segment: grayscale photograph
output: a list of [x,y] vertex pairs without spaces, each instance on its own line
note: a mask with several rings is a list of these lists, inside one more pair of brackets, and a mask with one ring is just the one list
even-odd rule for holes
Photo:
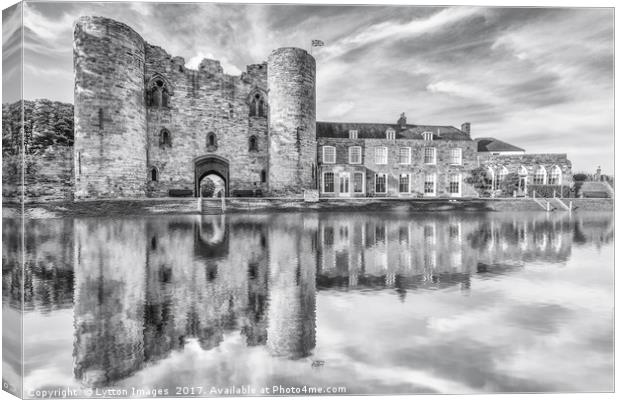
[[25,1],[2,10],[2,366],[3,390],[24,399],[111,398],[542,393],[612,393],[614,387],[614,8],[212,3]]

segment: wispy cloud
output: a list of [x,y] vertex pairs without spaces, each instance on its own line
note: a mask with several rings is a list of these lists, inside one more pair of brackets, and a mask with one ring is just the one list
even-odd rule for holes
[[[185,59],[188,66],[196,67],[204,57],[218,59],[228,74],[239,74],[249,64],[265,61],[273,49],[284,46],[309,47],[311,39],[323,39],[327,46],[313,49],[317,64],[317,118],[322,120],[393,122],[405,111],[410,122],[459,125],[471,121],[473,136],[495,136],[531,151],[567,152],[576,169],[592,169],[600,163],[608,172],[613,167],[613,9],[530,8],[334,6],[191,3],[29,3],[26,9],[26,65],[33,70],[49,67],[48,73],[31,74],[25,93],[27,98],[45,97],[65,101],[73,100],[72,65],[72,22],[81,15],[99,15],[116,19],[131,26],[149,42]],[[584,137],[595,138],[584,143]]]

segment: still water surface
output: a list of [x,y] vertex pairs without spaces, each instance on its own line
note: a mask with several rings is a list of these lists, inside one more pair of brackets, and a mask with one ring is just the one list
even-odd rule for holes
[[[112,219],[108,218],[27,220],[24,321],[24,394],[29,397],[35,389],[76,388],[168,389],[169,396],[179,395],[177,386],[203,387],[202,396],[213,388],[242,387],[344,387],[347,394],[596,391],[613,391],[613,219],[611,214],[475,213],[397,214],[308,213],[211,216],[176,216]],[[17,221],[3,219],[3,310],[18,307],[20,273],[9,268],[18,256]],[[4,363],[5,376],[15,366]]]

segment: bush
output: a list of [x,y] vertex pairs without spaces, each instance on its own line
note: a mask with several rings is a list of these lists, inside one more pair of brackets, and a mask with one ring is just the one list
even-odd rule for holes
[[519,181],[519,175],[516,173],[508,173],[500,183],[500,188],[502,196],[512,196],[515,191],[518,191]]
[[480,196],[489,196],[492,188],[492,180],[488,173],[487,169],[483,167],[479,167],[470,171],[470,175],[465,180],[466,183],[473,186]]
[[552,198],[555,190],[556,197],[574,197],[574,194],[569,186],[553,185],[548,185],[528,184],[527,190],[528,196],[533,196],[534,191],[536,192],[535,195],[536,197],[547,198]]
[[577,173],[573,175],[573,181],[576,182],[581,182],[585,181],[589,179],[589,175],[585,173]]

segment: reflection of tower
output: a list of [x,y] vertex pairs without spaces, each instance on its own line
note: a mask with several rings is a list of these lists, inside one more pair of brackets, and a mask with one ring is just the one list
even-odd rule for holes
[[125,220],[107,221],[104,225],[97,220],[76,220],[74,227],[75,249],[74,346],[74,376],[85,384],[91,386],[102,386],[130,375],[140,367],[144,359],[143,333],[146,251],[145,224],[137,220]]
[[248,304],[246,316],[247,321],[242,329],[242,333],[246,336],[248,346],[263,345],[267,342],[267,311],[268,287],[268,272],[265,261],[261,259],[261,263],[253,261],[248,263]]
[[299,194],[304,189],[315,188],[316,134],[315,59],[304,50],[290,47],[277,49],[270,54],[268,61],[269,118],[270,157],[269,164],[269,191],[274,194]]
[[315,283],[316,259],[311,251],[312,243],[311,236],[317,234],[310,231],[299,232],[295,227],[301,225],[302,221],[298,221],[290,227],[277,226],[280,221],[274,221],[271,228],[268,242],[270,275],[269,284],[270,295],[269,308],[269,320],[267,346],[271,354],[291,358],[307,357],[315,346],[316,313],[315,306],[316,287]]

